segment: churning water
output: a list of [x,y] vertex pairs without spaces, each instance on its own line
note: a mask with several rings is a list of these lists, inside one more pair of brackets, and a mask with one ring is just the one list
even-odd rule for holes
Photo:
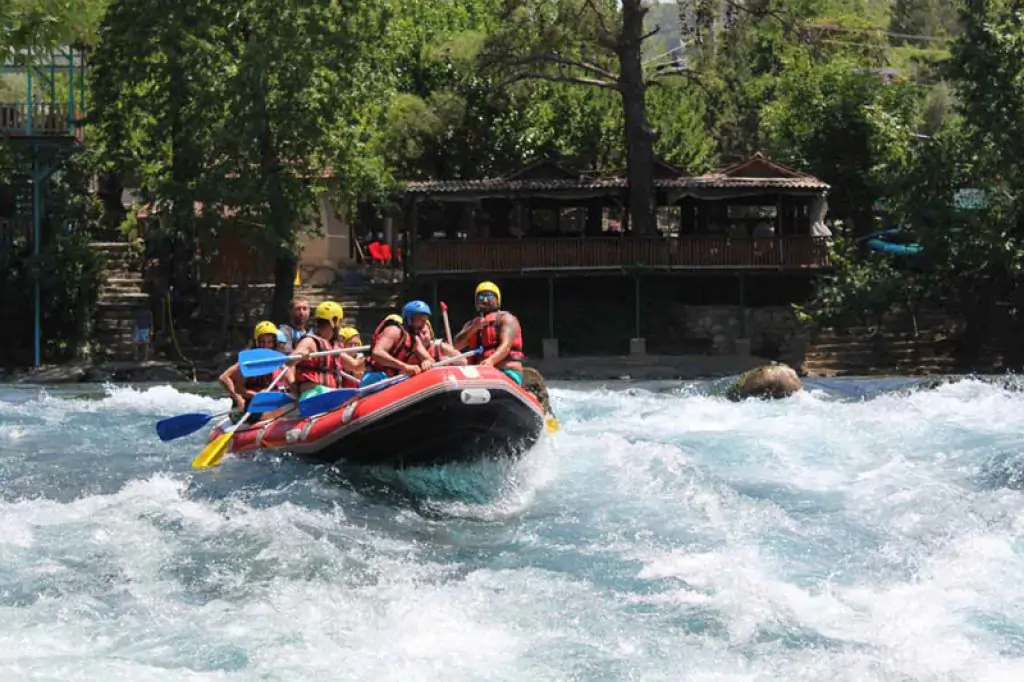
[[43,390],[0,389],[0,680],[121,681],[284,680],[823,680],[1024,680],[1024,502],[1019,491],[1024,466],[1024,394],[973,380],[922,391],[888,382],[821,382],[802,395],[775,403],[728,403],[703,383],[667,390],[557,386],[552,393],[563,428],[519,462],[405,472],[340,470],[264,455],[194,474],[189,466],[205,435],[161,444],[152,432],[155,419],[183,412],[223,409],[227,402],[166,387]]

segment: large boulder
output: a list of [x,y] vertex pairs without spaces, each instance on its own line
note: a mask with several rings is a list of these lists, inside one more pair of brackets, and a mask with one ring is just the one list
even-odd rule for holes
[[551,414],[550,399],[544,378],[536,369],[528,367],[523,369],[523,388],[534,395],[543,406],[547,414]]
[[740,401],[748,398],[775,399],[785,398],[803,389],[802,383],[794,369],[787,365],[779,363],[773,363],[747,371],[742,374],[727,390],[726,397],[733,401]]

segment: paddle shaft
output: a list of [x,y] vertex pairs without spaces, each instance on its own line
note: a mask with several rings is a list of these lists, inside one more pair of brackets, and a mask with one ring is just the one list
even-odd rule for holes
[[[447,365],[459,360],[481,353],[481,349],[478,348],[440,361],[432,366],[432,369]],[[391,384],[396,383],[411,376],[403,374],[366,387],[367,388],[377,389]]]
[[442,316],[446,335],[446,340],[449,345],[453,345],[453,339],[449,319],[447,305],[442,301],[440,304],[442,312]]
[[[247,411],[243,416],[234,426],[229,433],[233,433],[241,427],[252,413]],[[271,383],[266,390],[268,392],[273,390],[281,379],[285,376],[286,372],[280,372]]]

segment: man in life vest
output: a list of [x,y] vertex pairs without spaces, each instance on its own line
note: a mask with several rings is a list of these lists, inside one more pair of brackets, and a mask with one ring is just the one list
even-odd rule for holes
[[308,357],[313,353],[334,350],[336,337],[344,316],[342,307],[338,303],[331,301],[326,301],[318,305],[312,317],[315,323],[314,332],[301,338],[295,348],[295,353],[302,354],[303,358],[291,360],[290,364],[295,364],[295,378],[299,401],[330,391],[339,387],[338,369],[350,373],[358,367],[357,361],[349,354],[343,353],[313,358]]
[[[248,411],[249,404],[256,393],[267,389],[280,374],[286,374],[275,386],[275,390],[288,392],[294,380],[294,375],[291,367],[283,367],[267,375],[244,377],[237,361],[220,375],[219,380],[233,402],[232,420],[235,421]],[[256,347],[277,350],[279,337],[279,329],[271,321],[262,321],[254,327],[254,339]],[[269,413],[250,415],[246,422],[253,423],[259,420],[276,416],[277,411]]]
[[[355,348],[363,345],[361,339],[359,332],[356,328],[350,326],[346,326],[341,328],[335,341],[335,348]],[[342,388],[359,388],[359,381],[365,373],[365,356],[359,354],[350,356],[356,363],[356,368],[348,374],[356,378],[354,380],[339,376],[339,386]]]
[[501,310],[501,293],[497,285],[488,280],[477,285],[475,292],[475,303],[479,316],[468,322],[453,340],[454,349],[461,350],[483,347],[483,352],[472,359],[473,364],[497,367],[519,384],[523,383],[522,371],[524,358],[522,333],[520,324],[516,317],[509,312]]
[[373,334],[371,354],[366,363],[367,370],[361,382],[361,386],[368,386],[402,373],[414,376],[433,367],[433,360],[423,343],[419,334],[423,326],[429,319],[431,312],[429,306],[424,301],[411,301],[403,307],[401,316],[389,315],[378,325]]
[[309,333],[308,328],[310,317],[310,309],[308,299],[299,295],[293,299],[289,324],[282,324],[279,328],[285,340],[285,348],[283,352],[291,354],[301,339]]

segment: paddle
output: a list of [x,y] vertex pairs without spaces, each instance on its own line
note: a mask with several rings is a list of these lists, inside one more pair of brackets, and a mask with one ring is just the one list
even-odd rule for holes
[[446,341],[449,345],[453,345],[453,339],[448,314],[448,309],[446,303],[442,301],[440,304],[446,336]]
[[[366,396],[377,392],[385,388],[408,378],[408,375],[401,375],[358,389],[338,389],[309,398],[299,403],[299,413],[304,419],[335,409],[357,395]],[[441,361],[435,364],[432,369],[446,365],[458,360],[478,354],[483,350],[478,348]]]
[[[239,365],[243,377],[251,377],[265,375],[277,369],[285,364],[290,360],[295,360],[303,358],[303,354],[286,355],[271,349],[258,348],[243,351],[239,353]],[[370,346],[359,346],[361,347],[342,348],[311,353],[308,357],[313,358],[348,353],[362,352],[370,349]]]
[[285,406],[294,402],[294,397],[289,394],[278,391],[263,391],[256,394],[250,402],[248,409],[251,413],[258,414],[275,410]]
[[[250,410],[231,428],[227,430],[207,445],[192,462],[192,466],[197,469],[214,467],[218,465],[226,452],[233,434],[244,424],[252,412],[252,402],[255,402],[255,397],[250,403]],[[287,373],[282,371],[273,381],[266,391],[271,393],[277,384]]]
[[159,438],[163,441],[169,441],[189,435],[197,431],[210,421],[218,417],[229,414],[226,412],[215,415],[204,413],[189,413],[166,418],[157,422],[156,428]]

